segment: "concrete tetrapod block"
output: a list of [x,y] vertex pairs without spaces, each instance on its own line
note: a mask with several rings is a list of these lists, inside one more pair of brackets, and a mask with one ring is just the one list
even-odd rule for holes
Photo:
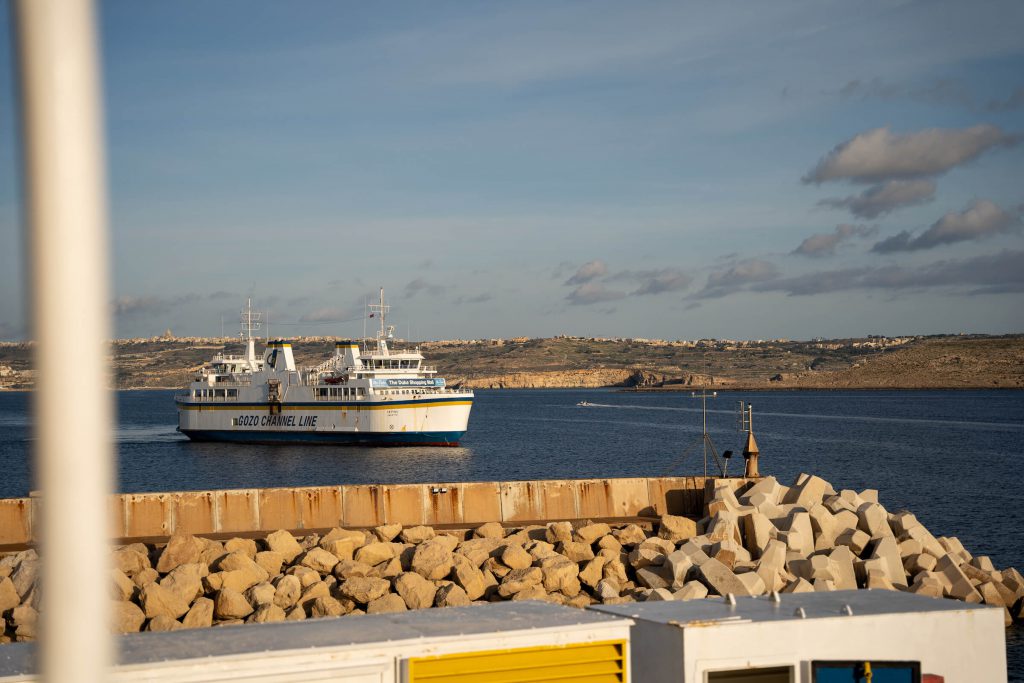
[[863,552],[870,540],[870,538],[867,533],[858,529],[851,529],[839,535],[836,540],[837,544],[847,547],[854,555],[859,557]]
[[742,581],[724,564],[712,558],[704,562],[697,570],[702,580],[710,589],[723,596],[729,594],[744,596],[752,595],[748,590],[746,584]]
[[698,581],[691,581],[686,583],[678,590],[674,594],[675,600],[685,600],[702,599],[708,596],[708,590],[705,585]]
[[832,564],[832,570],[835,577],[836,588],[839,590],[850,590],[858,588],[854,565],[854,555],[848,547],[842,546],[838,546],[829,554],[829,558]]
[[743,525],[746,542],[746,547],[753,559],[760,558],[769,543],[777,534],[777,530],[766,515],[756,511],[743,516]]
[[796,504],[806,509],[822,502],[826,494],[832,490],[831,484],[815,475],[801,474],[794,485],[790,488],[782,502],[786,504]]
[[785,569],[786,557],[786,545],[779,540],[771,540],[767,546],[758,563],[756,572],[761,578],[767,590],[780,590],[786,583],[782,575]]
[[968,578],[963,572],[952,555],[947,553],[936,564],[935,572],[943,577],[945,595],[971,603],[982,603],[982,598]]
[[712,517],[707,530],[707,538],[711,543],[723,540],[732,540],[738,543],[742,543],[742,538],[739,529],[739,518],[737,514],[730,510],[723,510],[718,512]]
[[907,585],[905,570],[901,561],[898,547],[895,540],[892,536],[887,536],[873,542],[873,547],[870,558],[883,560],[885,564],[887,578],[896,586],[906,587]]
[[887,513],[883,507],[877,503],[867,502],[858,508],[858,528],[866,533],[873,538],[879,538],[892,535],[892,531],[888,524]]
[[835,544],[835,539],[839,531],[836,522],[834,515],[826,508],[822,504],[812,506],[808,511],[808,514],[814,535],[814,550],[826,550],[832,548]]
[[906,531],[905,536],[908,539],[912,539],[920,541],[923,551],[939,559],[947,552],[934,536],[922,525],[910,528]]
[[757,505],[752,499],[756,496],[765,496],[757,499],[776,505],[781,502],[782,488],[775,477],[769,476],[763,478],[755,483],[740,496],[738,498],[741,505],[750,505],[756,507]]

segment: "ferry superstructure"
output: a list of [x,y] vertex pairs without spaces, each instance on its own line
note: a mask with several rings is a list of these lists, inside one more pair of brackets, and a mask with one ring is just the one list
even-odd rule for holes
[[369,306],[381,325],[372,346],[363,352],[355,341],[336,341],[334,355],[314,368],[296,368],[290,341],[282,340],[268,341],[262,357],[256,357],[254,331],[260,326],[259,314],[252,311],[251,302],[241,316],[246,348],[245,355],[217,355],[193,377],[186,391],[175,397],[179,419],[178,430],[193,440],[250,443],[310,443],[354,445],[456,446],[466,431],[474,392],[448,388],[434,367],[428,366],[418,349],[394,351],[390,348],[394,327],[386,325],[387,306],[381,289],[379,303]]

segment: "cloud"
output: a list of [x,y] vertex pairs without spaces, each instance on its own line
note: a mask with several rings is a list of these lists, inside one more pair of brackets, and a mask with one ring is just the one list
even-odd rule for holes
[[900,207],[925,203],[934,199],[935,183],[930,180],[892,180],[872,187],[859,194],[841,198],[830,198],[819,201],[818,205],[836,208],[847,208],[855,216],[866,219],[873,219],[890,212]]
[[770,262],[755,258],[738,261],[731,267],[724,271],[711,273],[704,288],[693,296],[697,298],[715,298],[724,296],[737,291],[752,283],[767,281],[778,277],[779,272],[776,266]]
[[993,148],[1012,146],[1020,140],[1019,136],[1006,134],[997,126],[985,124],[961,130],[933,128],[906,134],[895,134],[887,127],[874,129],[861,133],[833,148],[803,179],[806,184],[845,179],[861,183],[876,183],[894,179],[922,178],[942,174],[954,167],[973,160]]
[[852,289],[877,289],[894,291],[940,287],[974,287],[964,293],[974,295],[1024,291],[1024,270],[1020,267],[1024,259],[1024,250],[1003,250],[994,254],[958,260],[945,260],[915,268],[900,266],[867,267],[817,272],[789,278],[781,278],[757,284],[752,288],[758,291],[780,291],[792,296],[805,296]]
[[353,313],[352,309],[346,309],[335,307],[323,307],[304,314],[299,318],[299,322],[337,322],[345,320],[352,317]]
[[457,305],[468,304],[475,304],[484,303],[493,300],[494,296],[490,293],[483,293],[472,296],[466,297],[461,296],[454,300],[453,304]]
[[199,295],[192,293],[169,298],[150,296],[139,296],[124,295],[116,297],[110,304],[115,315],[125,317],[130,317],[154,315],[166,313],[176,306],[195,302],[201,299]]
[[585,305],[621,299],[626,296],[624,292],[608,289],[600,283],[596,282],[585,282],[573,290],[566,298],[572,305]]
[[237,294],[225,291],[220,290],[214,292],[207,295],[207,299],[212,300],[217,300],[231,298],[235,298],[239,296]]
[[692,277],[675,268],[668,268],[660,270],[644,273],[642,279],[642,283],[636,290],[629,292],[631,296],[653,295],[684,290],[693,282]]
[[823,256],[833,254],[837,245],[841,242],[858,236],[863,237],[874,235],[878,227],[848,224],[839,224],[833,233],[815,234],[805,239],[792,253],[807,256]]
[[914,236],[908,231],[903,231],[874,245],[871,251],[879,253],[920,250],[958,242],[979,240],[1010,231],[1020,227],[1022,221],[987,199],[977,199],[963,212],[950,211],[921,234]]
[[421,293],[425,293],[432,296],[439,296],[444,294],[446,287],[429,282],[422,278],[416,278],[405,285],[405,294],[406,298],[412,298]]
[[564,283],[567,285],[580,285],[591,281],[599,277],[606,275],[608,271],[606,264],[598,259],[584,264],[576,271],[577,272]]

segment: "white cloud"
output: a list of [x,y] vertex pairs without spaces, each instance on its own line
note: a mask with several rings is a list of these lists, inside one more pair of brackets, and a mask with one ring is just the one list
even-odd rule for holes
[[877,232],[877,228],[861,225],[839,224],[833,233],[815,234],[805,239],[792,253],[807,256],[823,256],[833,254],[839,243],[857,236],[868,236]]
[[867,219],[873,219],[904,206],[920,204],[933,200],[935,192],[935,183],[930,180],[892,180],[869,188],[859,194],[842,198],[831,198],[820,201],[819,205],[835,208],[848,208],[854,216]]
[[855,182],[875,183],[888,180],[920,178],[942,174],[954,167],[971,161],[993,148],[1011,146],[1019,142],[1019,137],[1005,133],[999,127],[985,124],[961,130],[932,128],[913,133],[895,134],[887,127],[874,129],[859,134],[832,149],[803,179],[807,184],[846,179]]
[[603,261],[595,260],[584,264],[577,270],[575,274],[566,281],[565,285],[580,285],[591,281],[599,277],[606,275],[608,271],[607,266]]
[[976,199],[968,208],[961,212],[952,211],[947,213],[924,232],[916,236],[907,231],[903,231],[874,245],[872,251],[882,253],[928,249],[945,244],[986,239],[995,235],[1020,228],[1021,222],[1019,218],[1010,214],[991,201],[984,199]]
[[626,296],[624,292],[608,289],[600,283],[596,282],[587,282],[582,284],[572,291],[566,298],[572,305],[588,305],[603,302],[617,300]]

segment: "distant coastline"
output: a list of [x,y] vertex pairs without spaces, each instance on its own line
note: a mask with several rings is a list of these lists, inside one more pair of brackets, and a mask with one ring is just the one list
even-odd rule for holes
[[[450,385],[476,389],[566,389],[605,388],[659,392],[688,392],[704,388],[720,391],[943,390],[1024,389],[1024,333],[998,336],[974,335],[922,337],[869,337],[857,339],[795,341],[782,339],[749,341],[715,340],[676,341],[569,337],[434,341],[417,344],[434,358],[440,374],[447,377]],[[212,349],[236,350],[240,343],[234,338],[160,338],[112,341],[113,388],[121,390],[171,390],[183,387],[209,356]],[[0,343],[0,390],[31,390],[36,377],[31,366],[32,343]],[[334,343],[334,336],[294,339],[296,361],[300,366],[322,356],[325,347]]]

